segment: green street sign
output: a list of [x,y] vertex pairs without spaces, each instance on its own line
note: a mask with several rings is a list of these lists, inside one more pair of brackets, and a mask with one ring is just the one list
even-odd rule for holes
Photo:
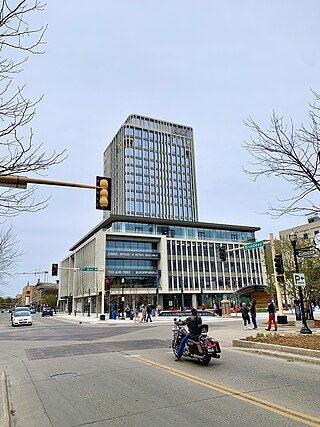
[[264,242],[262,241],[257,241],[259,242],[255,242],[250,244],[244,245],[244,250],[256,249],[257,248],[262,247],[264,246]]
[[79,271],[92,271],[90,272],[94,271],[92,272],[98,271],[98,268],[96,267],[81,267],[80,266]]

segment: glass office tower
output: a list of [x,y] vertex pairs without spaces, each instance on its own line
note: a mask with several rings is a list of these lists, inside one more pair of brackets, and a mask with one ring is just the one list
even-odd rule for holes
[[198,213],[193,133],[192,127],[136,115],[130,115],[118,131],[104,153],[104,176],[112,178],[111,214],[190,221],[198,221]]

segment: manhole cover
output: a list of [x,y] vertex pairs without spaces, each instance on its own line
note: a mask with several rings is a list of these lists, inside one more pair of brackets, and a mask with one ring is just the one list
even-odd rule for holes
[[60,373],[51,376],[50,379],[55,380],[70,380],[76,377],[78,375],[75,373]]

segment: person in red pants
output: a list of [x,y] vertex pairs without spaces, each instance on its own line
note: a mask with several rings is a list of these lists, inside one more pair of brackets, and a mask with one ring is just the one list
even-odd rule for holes
[[271,327],[271,323],[275,324],[274,325],[274,331],[277,331],[277,323],[275,318],[275,314],[276,312],[274,304],[272,300],[270,300],[268,304],[267,311],[268,309],[269,316],[268,321],[268,325],[266,329],[268,331],[270,331]]

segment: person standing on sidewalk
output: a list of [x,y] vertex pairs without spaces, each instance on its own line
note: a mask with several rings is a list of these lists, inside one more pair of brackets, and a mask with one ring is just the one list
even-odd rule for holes
[[[250,329],[252,328],[249,326],[251,322],[250,321],[249,310],[249,306],[248,308],[245,302],[242,303],[241,311],[242,317],[244,324],[244,326],[245,330]],[[247,325],[248,323],[248,327],[247,329]]]
[[275,324],[274,325],[274,331],[277,331],[277,323],[275,317],[276,310],[274,305],[273,300],[270,300],[268,304],[267,309],[269,314],[268,325],[266,329],[268,331],[270,331],[271,327],[271,323]]
[[254,300],[250,302],[250,308],[251,318],[253,326],[253,329],[257,329],[256,316],[256,301]]
[[151,313],[152,315],[152,308],[151,304],[148,304],[146,308],[147,316],[146,321],[147,323],[150,319],[150,322],[152,322]]

